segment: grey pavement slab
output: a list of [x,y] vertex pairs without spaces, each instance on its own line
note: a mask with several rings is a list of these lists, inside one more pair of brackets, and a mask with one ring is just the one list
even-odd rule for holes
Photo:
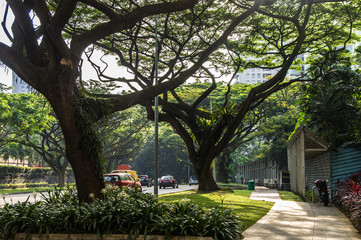
[[276,203],[265,216],[243,233],[245,240],[301,240],[325,240],[352,240],[361,239],[361,235],[353,226],[347,217],[332,204],[326,207],[318,203],[311,203],[287,201],[282,201],[276,190],[266,188],[257,186],[255,191],[251,195],[249,199],[271,201]]

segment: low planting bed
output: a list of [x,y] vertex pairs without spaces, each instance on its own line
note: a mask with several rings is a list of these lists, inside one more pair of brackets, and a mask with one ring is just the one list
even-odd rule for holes
[[[13,240],[100,240],[99,236],[95,234],[44,234],[39,236],[38,234],[16,234]],[[102,240],[127,240],[131,239],[138,240],[212,240],[212,237],[205,237],[183,236],[170,236],[150,235],[146,236],[142,235],[132,238],[128,235],[122,234],[113,234],[109,235],[105,235],[101,236]],[[4,238],[4,237],[0,235],[0,240],[9,240]]]
[[354,174],[345,180],[337,183],[337,189],[335,195],[335,202],[336,206],[348,216],[355,227],[361,233],[361,171]]
[[90,204],[84,203],[79,205],[75,190],[70,187],[49,191],[45,194],[41,194],[41,198],[33,203],[27,202],[11,204],[7,203],[0,210],[0,234],[5,239],[20,239],[18,233],[33,234],[32,236],[51,236],[48,234],[63,234],[68,237],[72,234],[92,234],[96,237],[106,239],[113,234],[124,234],[135,240],[141,235],[150,237],[154,235],[160,235],[168,237],[177,236],[211,237],[215,239],[235,240],[242,237],[242,225],[239,219],[231,210],[215,205],[208,209],[199,206],[186,199],[172,203],[160,202],[153,196],[149,194],[139,193],[129,189],[114,188],[109,186],[104,191],[104,200],[95,200]]

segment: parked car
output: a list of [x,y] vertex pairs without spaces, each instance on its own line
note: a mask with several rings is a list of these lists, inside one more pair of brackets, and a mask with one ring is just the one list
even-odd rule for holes
[[189,186],[194,185],[198,185],[198,180],[196,176],[191,176],[189,180]]
[[173,177],[174,176],[162,176],[159,180],[159,188],[160,188],[164,187],[162,188],[169,187],[178,188],[179,186],[179,185]]
[[112,173],[108,174],[104,174],[104,179],[107,183],[120,187],[129,187],[137,190],[141,192],[142,192],[142,187],[140,183],[136,180],[132,174],[128,173]]
[[147,176],[149,175],[138,175],[138,176],[140,180],[140,182],[142,186],[146,186],[148,187],[152,186],[151,179]]

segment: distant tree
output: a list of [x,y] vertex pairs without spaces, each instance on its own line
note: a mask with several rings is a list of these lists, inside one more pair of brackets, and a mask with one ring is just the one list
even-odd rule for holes
[[267,119],[258,129],[257,138],[260,143],[259,149],[255,149],[258,159],[261,159],[267,162],[271,162],[275,163],[279,170],[283,170],[288,169],[287,146],[288,139],[294,130],[299,115],[296,106],[296,94],[299,90],[300,84],[298,84],[276,93],[272,96],[274,103],[273,113]]
[[26,158],[30,163],[34,155],[40,161],[45,162],[57,173],[59,186],[63,186],[65,172],[68,166],[68,162],[66,158],[64,140],[60,127],[56,119],[52,114],[52,110],[44,98],[32,93],[24,94],[9,94],[3,93],[0,97],[2,100],[2,117],[0,122],[3,126],[2,131],[3,137],[2,139],[4,143],[12,143],[7,147],[3,147],[1,151],[6,157],[12,157],[24,161]]
[[58,184],[61,188],[65,183],[65,174],[68,167],[69,163],[66,157],[64,141],[64,138],[58,122],[53,120],[52,122],[48,122],[47,127],[42,130],[39,134],[27,134],[20,138],[17,138],[10,140],[31,148],[41,157],[42,162],[44,162],[57,174]]
[[104,144],[104,156],[106,164],[106,171],[109,172],[115,169],[118,164],[132,164],[131,161],[140,150],[147,135],[149,130],[149,121],[144,114],[141,107],[137,106],[126,110],[113,114],[106,119],[99,121],[98,125],[99,127],[99,133],[102,137]]
[[[243,123],[249,112],[254,110],[272,94],[298,81],[305,81],[307,76],[302,73],[301,62],[297,57],[302,54],[307,54],[311,58],[318,54],[326,61],[329,57],[330,52],[339,51],[336,47],[345,45],[353,37],[351,22],[357,20],[359,8],[355,6],[345,8],[337,3],[330,4],[325,1],[319,2],[313,1],[309,2],[299,1],[276,1],[259,11],[242,22],[244,28],[237,28],[234,35],[228,39],[226,46],[231,59],[223,54],[215,56],[213,63],[228,63],[233,66],[236,71],[252,67],[257,67],[265,69],[277,69],[277,73],[266,82],[256,86],[250,90],[247,96],[241,103],[235,104],[225,95],[224,101],[216,111],[212,112],[202,109],[200,105],[217,87],[215,74],[206,67],[202,67],[203,79],[207,76],[210,81],[208,87],[197,99],[190,103],[186,101],[173,90],[163,94],[161,103],[162,109],[159,120],[170,123],[181,137],[187,146],[189,156],[199,180],[199,190],[212,190],[219,189],[210,171],[212,161],[228,146],[239,126]],[[292,79],[285,78],[290,69],[299,70],[299,75]],[[153,118],[153,110],[150,101],[147,106],[149,117]],[[335,26],[335,22],[335,18],[340,19],[343,23]],[[171,101],[176,98],[176,103]],[[330,49],[326,46],[334,46]],[[230,82],[228,87],[232,88]],[[307,80],[312,81],[309,77]]]
[[6,145],[11,139],[16,138],[20,138],[26,134],[36,134],[40,132],[45,128],[48,121],[52,121],[53,118],[49,115],[50,109],[46,106],[45,102],[42,98],[37,96],[33,94],[18,94],[0,93],[0,147]]
[[217,159],[217,180],[227,182],[231,175],[236,173],[234,171],[236,165],[250,161],[261,160],[277,163],[277,166],[281,169],[287,169],[287,143],[289,136],[292,132],[297,121],[298,115],[295,106],[295,94],[298,90],[298,86],[291,86],[271,95],[261,106],[256,109],[259,116],[255,114],[251,115],[257,122],[253,124],[250,132],[243,133],[244,139],[236,136],[230,141],[230,145],[221,153]]
[[[166,175],[173,175],[177,181],[183,182],[187,182],[188,174],[188,167],[193,168],[189,161],[185,145],[181,138],[170,127],[161,123],[159,131],[159,177]],[[144,143],[144,145],[139,152],[130,163],[138,172],[140,174],[144,174],[148,175],[153,178],[154,176],[154,135],[154,131],[151,131]]]
[[21,144],[18,144],[14,142],[7,142],[9,143],[1,148],[0,149],[0,154],[3,158],[6,161],[10,161],[10,159],[16,160],[16,165],[19,166],[25,166],[25,161],[27,161],[30,165],[35,162],[34,161],[36,157],[32,148],[26,146]]

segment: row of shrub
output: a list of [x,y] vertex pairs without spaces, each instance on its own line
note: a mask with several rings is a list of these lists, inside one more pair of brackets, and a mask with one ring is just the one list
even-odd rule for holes
[[30,188],[45,187],[54,186],[54,184],[50,184],[46,182],[40,182],[38,183],[23,183],[5,184],[0,184],[0,189],[11,189],[26,188]]
[[102,200],[94,199],[92,203],[85,203],[79,204],[75,190],[69,187],[53,190],[41,195],[41,200],[34,203],[27,202],[12,204],[6,203],[0,211],[0,234],[4,235],[6,239],[12,239],[16,233],[46,234],[51,233],[75,233],[96,234],[100,237],[107,234],[128,234],[134,238],[140,235],[155,235],[198,236],[211,237],[222,240],[230,240],[241,239],[241,224],[234,214],[228,210],[218,208],[204,209],[194,204],[189,200],[184,200],[174,203],[161,203],[151,194],[140,193],[129,189],[121,189],[108,186],[103,192],[104,196]]
[[[27,178],[37,178],[54,174],[53,170],[49,167],[30,167],[16,166],[4,165],[0,165],[0,179],[5,177],[6,176],[17,174],[22,174],[27,176]],[[67,168],[67,174],[73,174],[71,168]]]
[[361,171],[353,174],[352,176],[341,182],[339,181],[337,184],[337,189],[335,195],[335,204],[349,217],[351,221],[354,225],[357,230],[361,232]]
[[52,169],[49,167],[39,168],[41,167],[31,167],[15,166],[7,165],[4,165],[0,166],[0,175],[16,174],[20,174],[19,173],[28,175],[36,177],[39,176],[49,175],[52,174]]
[[[56,173],[52,169],[48,167],[43,168],[35,167],[10,166],[9,166],[3,165],[0,168],[0,185],[3,185],[3,187],[0,186],[0,188],[4,188],[6,183],[6,188],[31,187],[26,185],[30,183],[46,182],[49,184],[53,184],[58,182],[58,177]],[[72,169],[68,168],[65,174],[65,180],[68,182],[74,182],[74,175]],[[25,184],[22,186],[18,186],[18,184]],[[33,185],[36,187],[38,186]]]

